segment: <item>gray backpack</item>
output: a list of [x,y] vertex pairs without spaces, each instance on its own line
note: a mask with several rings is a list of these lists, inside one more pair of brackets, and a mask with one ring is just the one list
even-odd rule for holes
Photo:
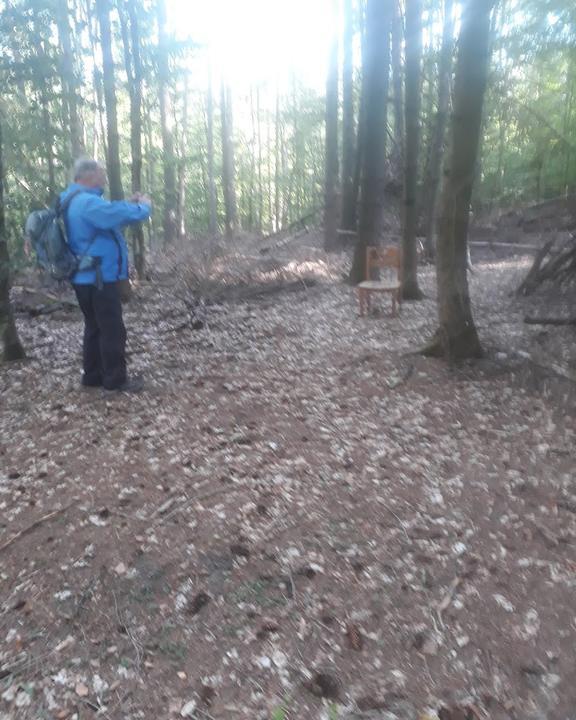
[[25,227],[25,233],[29,238],[35,250],[39,267],[43,268],[55,281],[70,280],[78,271],[81,259],[72,253],[69,246],[65,223],[65,215],[72,201],[76,196],[84,191],[79,189],[70,193],[62,203],[59,198],[54,207],[33,212],[28,216]]

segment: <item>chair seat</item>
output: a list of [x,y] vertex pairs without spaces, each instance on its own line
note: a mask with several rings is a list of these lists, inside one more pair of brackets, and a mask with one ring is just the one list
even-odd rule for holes
[[389,281],[363,281],[356,286],[360,289],[377,292],[392,292],[396,291],[400,289],[400,283],[394,279]]

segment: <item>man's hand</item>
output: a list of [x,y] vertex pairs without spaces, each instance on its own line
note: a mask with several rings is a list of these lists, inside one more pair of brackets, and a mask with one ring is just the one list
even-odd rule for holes
[[140,193],[135,193],[130,199],[131,202],[145,204],[151,207],[152,206],[152,202],[148,195]]

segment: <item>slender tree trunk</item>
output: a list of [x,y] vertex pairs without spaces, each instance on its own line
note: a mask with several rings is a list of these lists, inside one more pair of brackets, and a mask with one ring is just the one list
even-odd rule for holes
[[361,205],[359,231],[350,278],[354,284],[366,279],[366,247],[379,244],[382,222],[383,200],[385,192],[386,174],[386,143],[387,105],[389,86],[390,48],[390,28],[393,8],[390,0],[368,0],[367,5],[366,30],[366,43],[364,59],[364,81],[363,88],[365,108],[364,140],[366,150],[363,154],[361,190]]
[[335,33],[330,51],[329,65],[326,86],[325,133],[325,197],[324,220],[324,249],[329,252],[336,248],[338,239],[337,235],[339,210],[338,203],[338,182],[339,178],[338,145],[339,82],[338,63],[338,41]]
[[431,344],[423,351],[427,354],[444,355],[450,360],[478,357],[483,354],[473,318],[469,291],[467,268],[469,213],[480,138],[484,97],[487,80],[490,40],[490,14],[495,0],[467,0],[463,10],[457,58],[451,127],[451,141],[442,196],[437,253],[437,270],[439,329]]
[[271,110],[267,114],[267,163],[268,185],[268,190],[267,194],[268,198],[268,217],[269,231],[274,232],[274,214],[273,199],[274,197],[272,165],[272,158],[273,154],[272,149],[272,137],[271,133],[272,123]]
[[262,233],[263,227],[264,201],[263,167],[262,137],[261,126],[261,114],[260,89],[257,85],[256,92],[256,112],[257,134],[258,158],[258,222],[257,229],[259,233]]
[[188,161],[187,154],[188,121],[189,113],[189,76],[186,75],[184,80],[182,116],[180,132],[180,140],[178,170],[178,190],[177,213],[177,230],[179,239],[184,239],[186,235],[185,208],[186,204],[186,169]]
[[420,142],[421,86],[422,24],[422,9],[420,0],[406,0],[406,27],[405,116],[406,138],[404,183],[404,200],[402,254],[402,294],[404,299],[417,300],[423,297],[418,285],[417,272],[418,262],[416,241],[418,218],[417,196],[418,178],[418,165]]
[[157,0],[158,46],[158,71],[161,127],[162,131],[163,159],[164,187],[164,213],[163,220],[164,242],[167,245],[173,244],[177,236],[176,218],[177,210],[177,165],[174,147],[174,128],[173,107],[171,91],[171,75],[169,58],[170,54],[167,30],[166,7],[165,0]]
[[99,22],[103,61],[103,80],[107,122],[108,156],[108,175],[111,199],[116,200],[122,199],[124,195],[122,185],[120,155],[120,148],[117,113],[117,104],[111,27],[110,20],[110,12],[111,8],[109,0],[96,0],[96,10]]
[[394,14],[392,26],[392,42],[391,47],[392,69],[393,97],[394,122],[395,156],[399,162],[403,162],[405,145],[404,136],[405,129],[404,120],[404,112],[402,58],[402,46],[404,31],[402,14],[399,0],[393,0],[394,4]]
[[[103,146],[104,158],[108,159],[108,151],[106,139],[105,117],[102,72],[95,61],[93,71],[94,124],[93,131],[93,155],[95,159],[99,157],[100,139]],[[90,0],[85,0],[80,6],[83,12],[83,20],[86,25],[92,55],[95,59],[97,55],[97,38],[96,40],[98,21],[91,16],[92,8]]]
[[10,302],[10,262],[7,241],[4,206],[4,183],[2,126],[0,117],[0,341],[0,361],[13,361],[23,359],[26,355],[20,342]]
[[209,231],[211,235],[216,235],[218,230],[217,213],[217,199],[215,179],[214,142],[214,108],[211,70],[209,69],[208,87],[206,101],[206,118],[207,148],[207,173],[208,193]]
[[[135,0],[124,0],[124,5],[120,9],[120,13],[126,70],[130,101],[130,123],[131,129],[130,136],[132,161],[131,168],[131,184],[133,193],[139,193],[142,189],[142,98],[143,72],[140,51],[140,38],[138,10]],[[145,279],[146,263],[145,243],[143,226],[140,222],[132,228],[134,262],[139,279]]]
[[39,62],[35,66],[34,79],[38,92],[38,98],[41,111],[44,152],[48,173],[47,199],[49,203],[53,202],[56,196],[55,160],[54,153],[54,134],[51,121],[51,116],[46,73],[49,65],[46,44],[38,18],[34,16],[34,39],[37,44]]
[[357,194],[354,196],[355,153],[355,119],[353,69],[354,12],[352,0],[344,0],[344,17],[342,81],[343,96],[342,104],[342,206],[341,227],[346,230],[354,230],[356,226],[356,218]]
[[363,164],[365,140],[366,108],[366,74],[365,70],[367,66],[366,55],[366,20],[365,15],[361,13],[361,36],[362,70],[361,89],[358,116],[358,123],[356,149],[354,164],[354,173],[352,189],[352,194],[354,210],[354,228],[356,228],[358,222],[360,186],[361,182]]
[[222,81],[221,90],[221,122],[222,144],[222,171],[225,207],[226,235],[229,239],[233,237],[238,228],[235,182],[235,170],[233,136],[232,106],[230,89]]
[[428,259],[433,260],[435,253],[435,233],[437,209],[447,123],[449,110],[454,43],[453,0],[444,0],[444,17],[442,46],[438,74],[438,108],[432,132],[429,159],[429,174],[424,184],[425,196],[425,248]]
[[78,84],[74,64],[74,55],[72,46],[68,0],[59,0],[57,8],[57,18],[58,32],[62,50],[61,65],[62,86],[64,90],[69,112],[69,122],[70,144],[72,158],[77,159],[85,153],[84,139],[81,118],[79,110]]
[[278,86],[277,85],[276,90],[275,123],[275,138],[274,161],[275,172],[274,177],[274,228],[277,233],[279,231],[281,222],[281,187],[280,164],[280,129],[281,125],[280,112],[280,98]]

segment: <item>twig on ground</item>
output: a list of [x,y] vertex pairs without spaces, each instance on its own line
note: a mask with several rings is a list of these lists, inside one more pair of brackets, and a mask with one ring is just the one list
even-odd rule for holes
[[62,514],[75,505],[78,501],[75,501],[63,507],[43,516],[26,528],[13,535],[10,539],[0,546],[0,553],[7,549],[18,540],[24,536],[32,532],[46,522]]

